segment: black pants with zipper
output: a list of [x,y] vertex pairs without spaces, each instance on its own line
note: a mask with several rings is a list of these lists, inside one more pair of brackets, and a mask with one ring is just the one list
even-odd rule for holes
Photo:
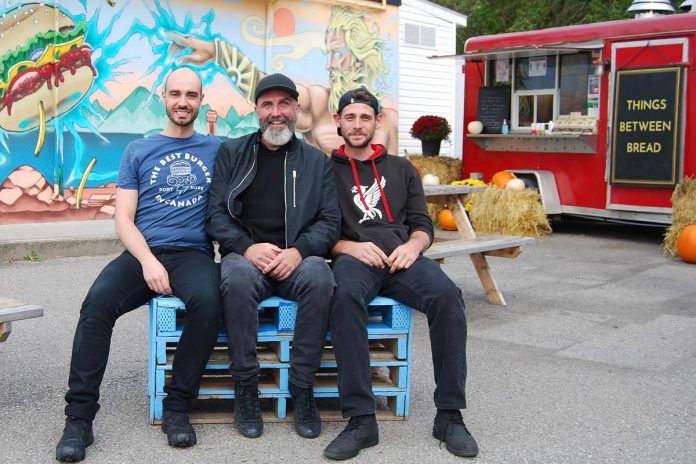
[[434,402],[438,409],[465,409],[466,351],[467,329],[461,290],[446,276],[437,263],[421,255],[410,268],[390,274],[388,268],[380,269],[368,265],[350,256],[339,256],[333,263],[332,268],[337,285],[330,317],[330,328],[338,369],[338,386],[343,417],[350,417],[375,413],[375,402],[371,387],[371,378],[367,329],[368,317],[368,303],[378,295],[391,298],[425,314],[428,321],[435,381]]
[[[142,267],[137,259],[126,250],[104,268],[91,287],[83,303],[74,338],[69,378],[69,389],[65,396],[66,401],[65,414],[92,421],[99,409],[100,388],[109,356],[112,332],[116,321],[119,317],[145,304],[158,294],[148,288],[143,276]],[[197,396],[201,377],[212,351],[221,323],[222,306],[219,289],[220,274],[219,265],[204,251],[195,249],[163,247],[151,250],[167,270],[173,294],[184,302],[186,307],[184,326],[176,351],[173,363],[173,377],[171,383],[163,388],[167,395],[163,402],[164,409],[187,413],[190,402]]]

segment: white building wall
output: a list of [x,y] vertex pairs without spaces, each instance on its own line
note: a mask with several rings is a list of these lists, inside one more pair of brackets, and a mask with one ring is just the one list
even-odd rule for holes
[[[461,158],[461,148],[454,149],[453,144],[456,138],[455,129],[456,64],[454,58],[429,59],[431,56],[454,55],[456,51],[456,24],[446,19],[431,14],[433,5],[419,0],[403,0],[399,12],[400,23],[399,56],[399,154],[418,154],[422,151],[420,141],[410,136],[410,129],[413,123],[420,115],[432,114],[444,117],[448,120],[453,130],[449,141],[443,141],[441,148],[441,155],[447,155]],[[434,27],[436,32],[435,49],[405,44],[405,27],[407,23]]]

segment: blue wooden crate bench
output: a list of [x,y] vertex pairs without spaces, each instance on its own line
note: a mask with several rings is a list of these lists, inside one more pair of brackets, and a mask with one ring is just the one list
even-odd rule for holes
[[[378,412],[380,419],[405,419],[409,413],[412,317],[411,309],[391,299],[377,296],[369,306],[368,336],[370,343],[370,361],[373,372],[373,391],[376,396],[385,398],[389,412]],[[257,340],[257,350],[260,367],[259,389],[262,402],[272,402],[273,413],[264,411],[264,419],[270,422],[288,420],[287,402],[290,398],[288,387],[288,371],[297,306],[295,302],[272,296],[259,304],[259,326]],[[173,358],[181,333],[185,310],[183,302],[171,296],[161,296],[150,301],[150,323],[148,371],[148,394],[150,398],[150,421],[157,424],[161,419],[165,385],[170,382]],[[234,399],[234,383],[228,370],[227,335],[221,328],[212,354],[206,368],[199,391],[199,402],[216,399],[229,400]],[[315,387],[315,397],[320,398],[338,398],[336,362],[329,332]],[[194,422],[231,422],[232,414],[228,413],[208,414],[203,418],[191,417]],[[322,419],[340,419],[340,414],[327,415],[322,409]]]

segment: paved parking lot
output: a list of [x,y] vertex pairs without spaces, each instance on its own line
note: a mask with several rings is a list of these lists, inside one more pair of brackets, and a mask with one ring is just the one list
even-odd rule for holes
[[[444,267],[465,293],[469,326],[467,391],[469,406],[463,417],[482,449],[476,463],[696,463],[696,394],[696,267],[662,255],[660,229],[571,222],[555,225],[555,233],[527,247],[517,259],[489,259],[509,306],[490,306],[468,259],[453,260]],[[63,423],[63,410],[71,343],[81,301],[94,278],[112,256],[88,256],[0,264],[0,296],[17,298],[44,306],[43,318],[17,322],[9,339],[0,345],[0,447],[3,462],[51,463]],[[325,423],[323,435],[313,441],[297,438],[290,424],[269,424],[261,439],[244,439],[229,425],[198,425],[198,446],[184,450],[168,448],[163,432],[147,423],[147,309],[142,308],[120,319],[114,334],[110,362],[102,388],[102,408],[95,423],[96,442],[88,450],[87,462],[111,463],[134,462],[321,462],[322,449],[343,428],[343,423]],[[381,445],[362,452],[353,462],[459,462],[430,436],[434,411],[432,403],[433,385],[426,320],[420,313],[415,318],[410,420],[380,423]]]

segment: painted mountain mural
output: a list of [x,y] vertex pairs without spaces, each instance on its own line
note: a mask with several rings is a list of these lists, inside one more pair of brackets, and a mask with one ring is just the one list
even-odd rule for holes
[[[132,94],[111,111],[106,110],[96,100],[93,105],[99,116],[89,114],[88,119],[105,137],[110,133],[135,134],[150,134],[160,132],[165,127],[167,120],[166,112],[160,96],[152,93],[144,87],[138,87]],[[239,116],[232,108],[226,116],[219,115],[216,127],[216,136],[232,138],[241,136],[257,130],[258,125],[255,113],[250,113],[244,116]],[[207,133],[206,112],[212,108],[207,104],[202,106],[194,126],[196,132]]]

